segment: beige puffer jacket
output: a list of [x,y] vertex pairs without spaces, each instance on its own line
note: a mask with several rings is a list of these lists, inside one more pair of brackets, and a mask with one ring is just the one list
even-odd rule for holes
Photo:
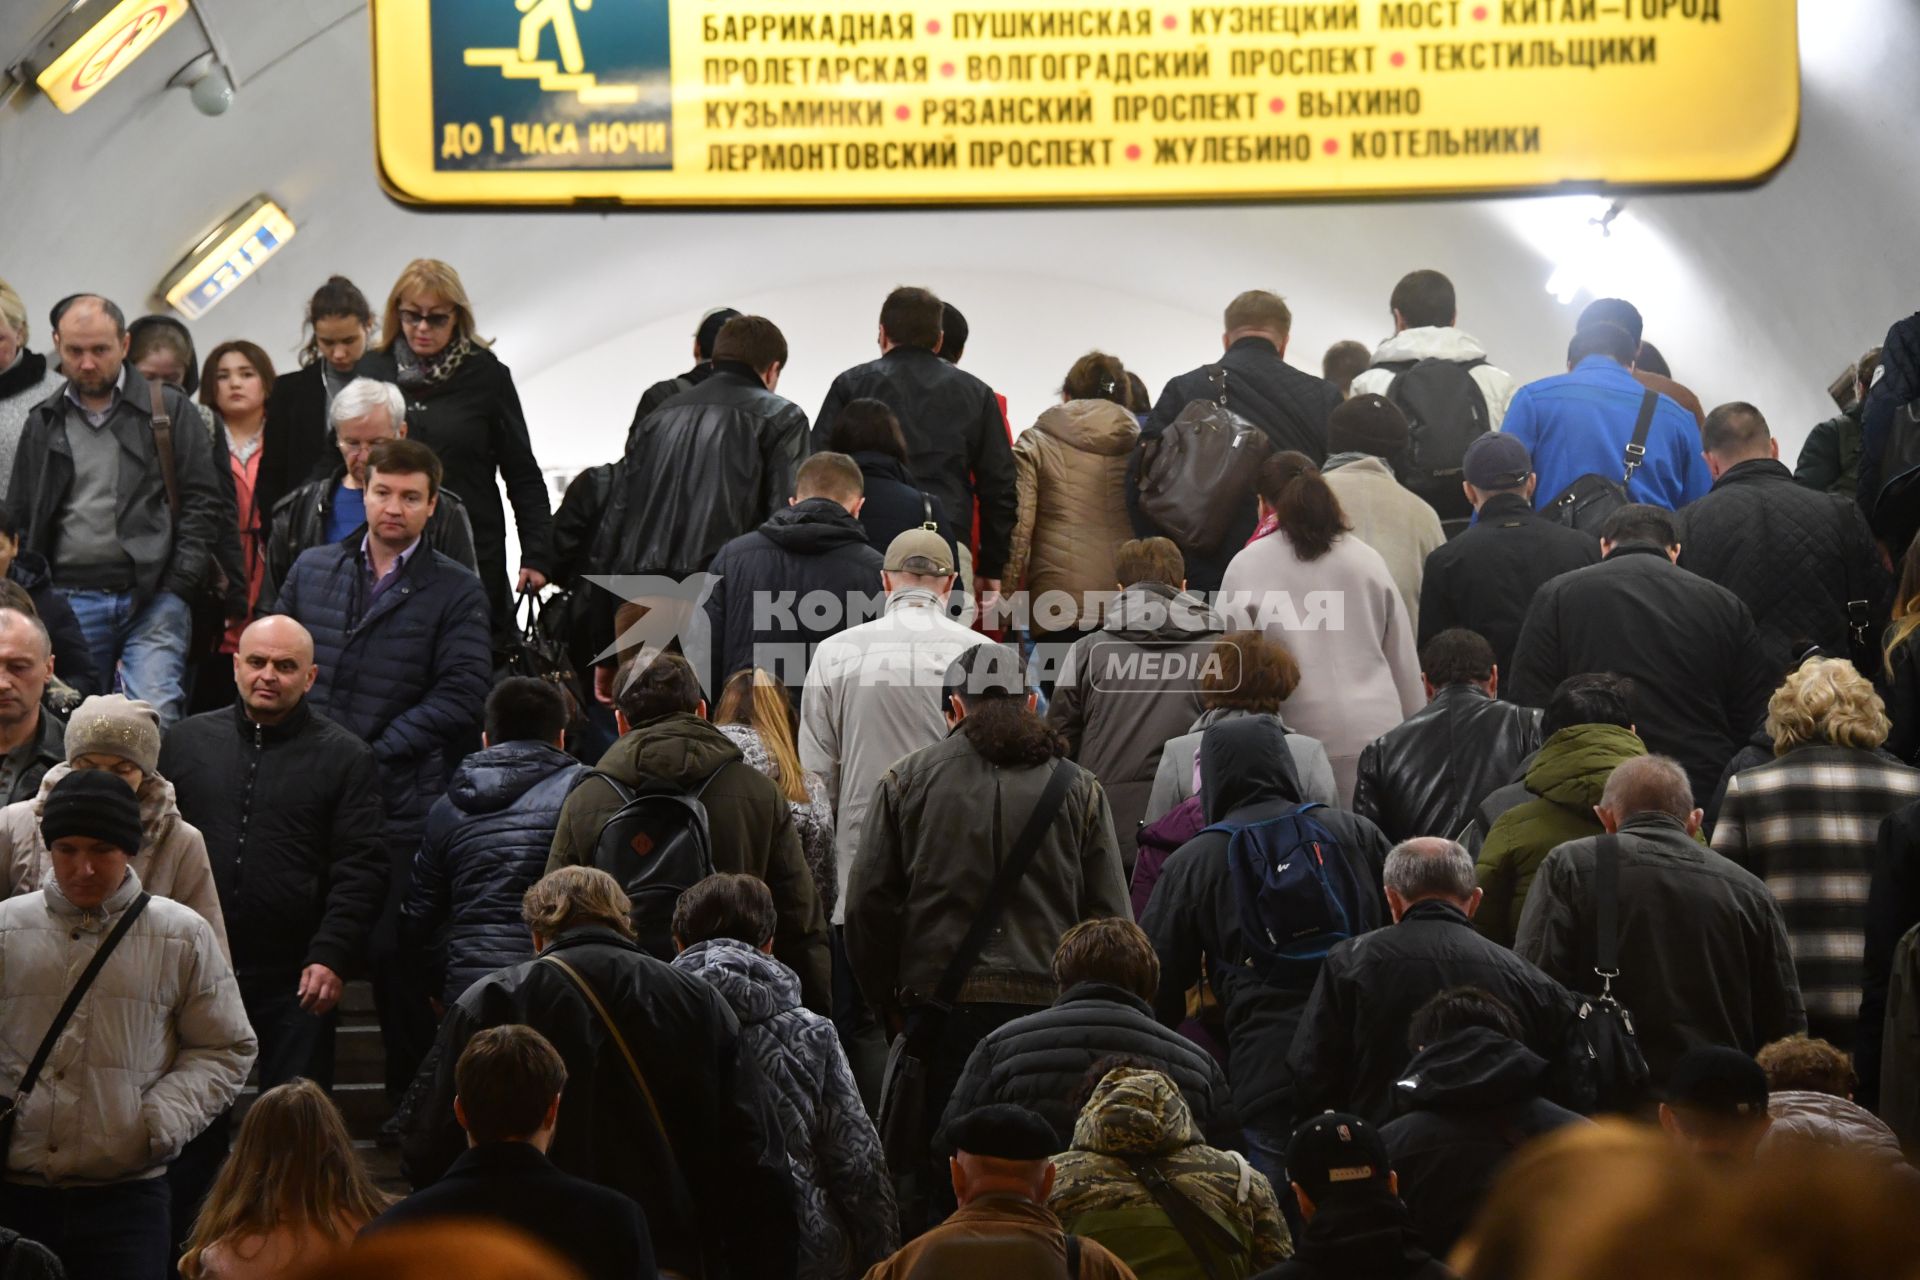
[[[143,839],[140,853],[131,861],[149,892],[192,908],[212,925],[222,956],[232,961],[223,915],[202,833],[179,813],[172,784],[157,774],[148,774],[139,791]],[[26,894],[52,883],[50,855],[40,834],[40,820],[45,800],[54,785],[72,770],[62,763],[48,770],[37,797],[0,808],[0,869],[8,895]]]
[[[1009,593],[1024,584],[1030,595],[1059,590],[1077,597],[1115,591],[1114,551],[1133,535],[1125,506],[1124,487],[1127,462],[1140,433],[1137,422],[1125,408],[1105,400],[1074,400],[1048,409],[1014,442],[1018,508],[1004,585]],[[1081,616],[1080,625],[1089,628],[1098,624],[1098,616]]]
[[[179,903],[155,896],[114,952],[67,1026],[19,1114],[5,1169],[8,1180],[63,1187],[94,1185],[158,1176],[183,1147],[234,1101],[256,1056],[257,1042],[248,1022],[234,977],[205,919]],[[0,903],[0,1095],[12,1096],[67,992],[143,885],[132,871],[101,908],[84,912],[69,902],[56,885]]]

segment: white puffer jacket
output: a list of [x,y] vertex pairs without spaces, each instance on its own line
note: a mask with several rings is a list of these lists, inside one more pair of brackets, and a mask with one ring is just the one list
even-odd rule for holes
[[[1384,341],[1373,354],[1374,363],[1414,362],[1429,358],[1465,363],[1486,359],[1487,353],[1477,339],[1456,328],[1422,327],[1403,331]],[[1486,400],[1492,430],[1499,431],[1517,384],[1509,373],[1488,363],[1473,367],[1470,374]],[[1352,395],[1386,394],[1396,375],[1394,370],[1370,368],[1353,379]]]
[[[134,862],[149,893],[190,906],[213,926],[223,956],[232,959],[222,909],[202,833],[180,815],[173,785],[156,773],[147,775],[138,792],[142,829],[142,845]],[[3,888],[11,895],[25,894],[52,883],[51,857],[39,830],[45,802],[53,787],[73,770],[66,763],[50,767],[36,796],[0,808],[0,875],[5,877]]]
[[[97,1185],[158,1176],[183,1147],[234,1101],[256,1056],[257,1043],[245,1013],[234,976],[206,920],[180,903],[155,896],[116,949],[65,1029],[19,1115],[6,1164],[7,1180],[59,1187]],[[81,911],[55,885],[0,903],[0,1096],[11,1097],[65,997],[121,915],[143,889],[131,869],[121,887],[97,910]]]

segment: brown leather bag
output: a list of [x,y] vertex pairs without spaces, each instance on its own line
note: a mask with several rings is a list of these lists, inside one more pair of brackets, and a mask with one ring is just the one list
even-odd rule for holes
[[1260,468],[1274,450],[1268,435],[1227,406],[1226,369],[1217,365],[1209,371],[1219,395],[1189,402],[1157,439],[1143,442],[1139,481],[1139,510],[1186,552],[1217,553],[1253,502]]

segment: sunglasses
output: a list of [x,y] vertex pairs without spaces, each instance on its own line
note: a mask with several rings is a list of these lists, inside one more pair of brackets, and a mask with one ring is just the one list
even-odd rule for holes
[[429,312],[425,313],[408,309],[400,309],[397,314],[402,328],[425,327],[436,330],[448,327],[455,320],[452,312]]

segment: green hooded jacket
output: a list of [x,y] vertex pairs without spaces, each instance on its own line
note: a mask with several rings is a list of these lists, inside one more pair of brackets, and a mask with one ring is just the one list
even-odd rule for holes
[[1614,768],[1623,761],[1646,754],[1644,743],[1629,729],[1607,724],[1580,724],[1561,729],[1546,741],[1526,774],[1525,785],[1534,797],[1503,814],[1489,832],[1478,857],[1477,878],[1484,897],[1473,921],[1484,937],[1512,948],[1521,914],[1536,873],[1554,848],[1569,841],[1603,833],[1593,811]]

